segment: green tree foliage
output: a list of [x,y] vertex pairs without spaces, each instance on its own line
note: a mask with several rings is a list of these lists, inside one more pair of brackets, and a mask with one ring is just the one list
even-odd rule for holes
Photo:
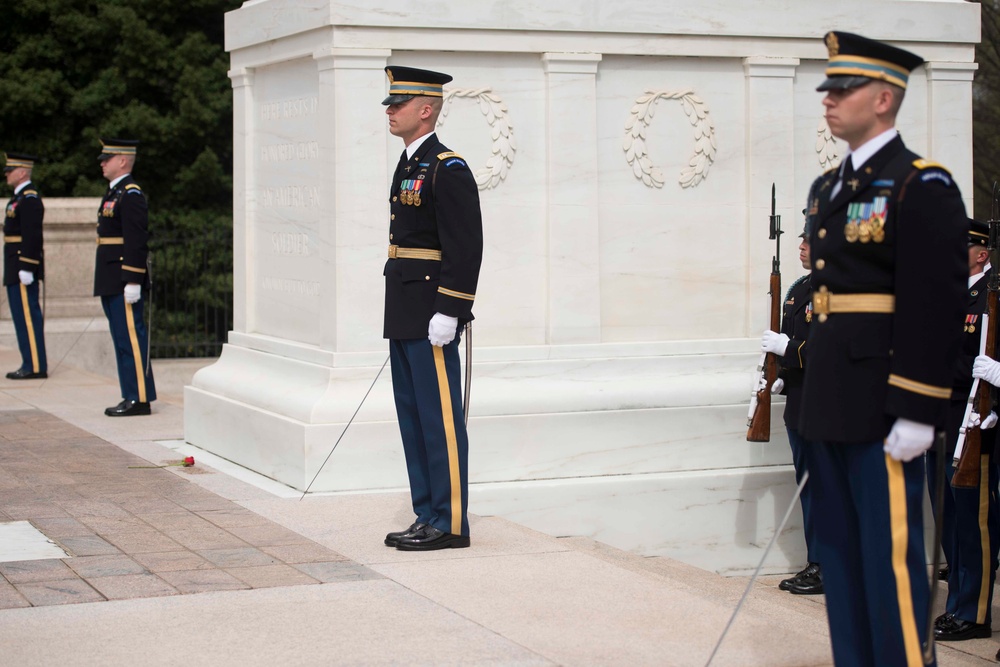
[[1000,0],[987,0],[981,3],[982,29],[981,41],[977,48],[976,58],[979,68],[976,73],[973,90],[974,180],[975,218],[985,221],[991,217],[992,189],[994,181],[1000,181],[1000,110]]
[[[181,313],[187,300],[207,298],[211,303],[231,302],[232,149],[231,88],[227,75],[228,57],[223,48],[224,13],[242,5],[239,0],[19,0],[3,5],[0,34],[0,149],[36,153],[45,159],[35,169],[35,179],[45,196],[101,196],[107,188],[96,159],[100,151],[99,137],[129,137],[142,141],[134,174],[149,199],[154,252],[154,279],[161,290],[153,295],[170,329],[154,324],[154,341],[184,338],[184,327],[201,328],[200,336],[219,338],[226,334]],[[202,234],[216,240],[208,267],[185,260],[203,256]],[[178,303],[166,305],[159,296],[174,290]]]

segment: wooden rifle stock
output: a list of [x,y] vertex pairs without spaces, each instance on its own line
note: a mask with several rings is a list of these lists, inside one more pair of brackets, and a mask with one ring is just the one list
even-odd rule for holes
[[[768,353],[765,358],[763,373],[764,384],[757,392],[755,411],[748,425],[748,430],[746,438],[748,442],[768,442],[770,438],[771,396],[771,387],[777,377],[778,367],[776,356],[772,353]],[[772,271],[769,284],[770,302],[770,330],[776,332],[780,331],[780,309],[781,305],[780,288],[780,273]]]
[[[981,477],[982,429],[977,426],[972,428],[967,428],[964,446],[954,472],[951,484],[955,488],[974,488],[979,486]],[[995,359],[996,346],[997,302],[997,291],[990,288],[987,299],[986,331],[981,333],[986,339],[984,354]],[[978,391],[975,400],[975,410],[979,415],[981,420],[985,420],[992,410],[991,385],[981,380],[978,385]]]
[[[769,353],[764,356],[763,366],[760,370],[761,374],[758,378],[758,385],[752,398],[753,413],[748,420],[747,442],[768,442],[770,438],[771,387],[777,377],[777,360],[774,354]],[[776,214],[776,187],[772,182],[771,203],[771,213],[769,217],[769,239],[775,241],[775,253],[772,259],[772,268],[769,285],[770,305],[770,320],[769,327],[771,331],[778,332],[780,327],[781,301],[780,258],[780,237],[782,233],[780,216]]]

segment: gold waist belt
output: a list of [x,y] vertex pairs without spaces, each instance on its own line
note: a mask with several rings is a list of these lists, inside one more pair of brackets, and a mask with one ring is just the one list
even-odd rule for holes
[[831,294],[825,287],[821,287],[819,291],[813,293],[812,297],[813,313],[820,315],[825,315],[833,313],[894,313],[895,296],[891,294]]
[[98,245],[119,245],[123,244],[123,237],[97,237],[96,241]]
[[441,261],[442,257],[442,253],[440,250],[412,248],[404,248],[392,244],[388,248],[388,259],[417,259],[424,260]]
[[20,236],[4,236],[4,241],[10,243],[18,243],[22,241],[22,237]]

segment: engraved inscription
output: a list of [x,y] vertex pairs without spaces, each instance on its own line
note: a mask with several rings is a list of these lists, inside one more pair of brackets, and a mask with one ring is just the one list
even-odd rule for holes
[[277,186],[261,188],[261,207],[266,208],[313,208],[319,206],[319,188],[315,186]]
[[318,97],[313,96],[293,99],[262,103],[260,106],[261,120],[272,120],[303,117],[318,113]]
[[292,279],[271,277],[264,277],[262,283],[262,288],[265,290],[290,294],[317,297],[320,295],[320,283],[315,281],[308,281]]
[[278,162],[297,160],[311,160],[318,159],[320,154],[318,142],[314,141],[304,142],[272,144],[261,147],[260,154],[261,163]]
[[283,255],[310,256],[308,235],[299,233],[273,232],[271,235],[271,243],[275,254]]

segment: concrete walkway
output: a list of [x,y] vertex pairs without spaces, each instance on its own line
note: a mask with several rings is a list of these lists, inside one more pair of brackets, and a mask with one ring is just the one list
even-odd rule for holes
[[[406,493],[311,496],[301,501],[296,493],[182,443],[183,411],[179,388],[163,387],[152,417],[110,419],[102,411],[119,400],[115,381],[62,365],[46,381],[0,381],[0,525],[27,521],[67,556],[0,561],[0,665],[206,665],[705,665],[748,580],[723,577],[663,558],[643,558],[581,538],[551,538],[496,517],[471,516],[472,548],[410,554],[382,546],[385,532],[407,526],[413,518]],[[777,590],[778,576],[760,579],[712,665],[771,666],[832,665],[822,597],[795,597]],[[941,646],[940,665],[993,665],[998,643],[995,638]],[[0,370],[17,367],[16,353],[0,347]],[[195,467],[171,465],[193,454]]]

